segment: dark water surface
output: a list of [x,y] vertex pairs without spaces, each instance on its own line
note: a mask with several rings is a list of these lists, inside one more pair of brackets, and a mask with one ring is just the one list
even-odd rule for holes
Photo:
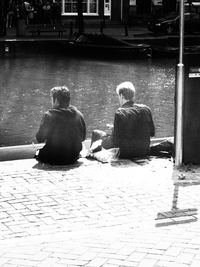
[[42,54],[30,53],[26,56],[4,57],[0,58],[0,146],[5,146],[27,144],[35,142],[35,134],[39,126],[41,118],[44,112],[51,107],[49,93],[50,88],[60,85],[67,85],[71,91],[72,100],[71,103],[77,107],[84,115],[87,126],[87,137],[90,137],[92,129],[98,128],[106,131],[106,123],[112,123],[114,112],[118,106],[118,98],[116,97],[115,88],[120,82],[127,81],[132,81],[137,89],[136,102],[145,104],[151,107],[156,128],[156,137],[172,136],[174,124],[174,99],[175,77],[175,60],[171,59],[157,59],[149,60],[145,59],[119,60],[100,60],[80,58],[74,58],[60,54]]

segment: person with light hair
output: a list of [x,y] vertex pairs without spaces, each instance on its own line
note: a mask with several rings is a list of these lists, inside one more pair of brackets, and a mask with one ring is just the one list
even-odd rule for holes
[[112,133],[108,134],[103,131],[98,130],[94,130],[92,134],[91,148],[94,143],[94,142],[98,140],[102,140],[102,147],[106,149],[118,147],[120,152],[119,157],[122,158],[131,159],[135,157],[144,157],[149,156],[150,152],[150,137],[155,135],[155,128],[150,108],[148,106],[141,104],[135,104],[135,97],[136,91],[133,83],[127,81],[119,84],[116,88],[116,92],[119,100],[120,106],[115,113],[114,118],[114,122],[113,126],[109,125],[108,124],[109,128],[112,128]]
[[[135,91],[136,93],[134,85],[130,82],[124,82],[120,84],[119,84],[116,89],[116,92],[118,96],[123,95],[126,99],[133,100],[134,102],[135,96]],[[121,106],[121,103],[120,104]]]
[[36,138],[39,143],[45,142],[44,147],[37,151],[35,158],[40,162],[45,163],[56,165],[62,165],[74,163],[79,157],[79,154],[82,149],[82,143],[86,137],[86,127],[84,119],[82,113],[75,107],[70,104],[70,93],[69,89],[65,86],[59,86],[51,89],[51,98],[52,108],[45,113],[42,120],[38,131],[36,135]]

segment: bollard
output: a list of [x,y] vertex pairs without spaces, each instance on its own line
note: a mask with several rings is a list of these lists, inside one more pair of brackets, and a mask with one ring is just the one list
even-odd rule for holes
[[104,23],[102,20],[100,23],[100,33],[103,33]]
[[125,36],[126,36],[130,35],[128,33],[128,23],[125,23]]
[[73,22],[71,20],[70,25],[70,35],[74,34],[73,33]]

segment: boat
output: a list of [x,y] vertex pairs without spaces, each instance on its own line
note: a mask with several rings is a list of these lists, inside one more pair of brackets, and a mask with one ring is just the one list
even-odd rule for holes
[[79,54],[87,55],[104,56],[108,57],[116,56],[114,57],[126,56],[124,55],[131,57],[131,56],[138,57],[144,56],[146,57],[151,56],[151,46],[146,44],[139,43],[131,44],[127,42],[107,35],[102,33],[99,34],[95,33],[84,33],[82,34],[75,35],[70,39],[69,44],[70,50],[75,52]]
[[[159,45],[161,46],[152,46],[152,55],[155,56],[163,56],[172,57],[177,56],[178,58],[179,51],[179,47],[177,46],[168,46],[162,45],[164,46]],[[200,45],[189,45],[184,47],[184,53],[191,53],[200,54]]]

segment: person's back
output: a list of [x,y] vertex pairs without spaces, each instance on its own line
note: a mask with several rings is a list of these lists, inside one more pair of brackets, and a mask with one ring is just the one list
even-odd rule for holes
[[[154,124],[151,112],[149,107],[145,105],[139,104],[134,104],[135,96],[135,89],[134,85],[130,82],[123,82],[117,86],[116,91],[120,105],[120,106],[115,113],[114,120],[114,125],[108,124],[108,127],[113,130],[111,134],[107,134],[106,132],[99,130],[93,130],[92,134],[90,152],[98,151],[102,147],[105,149],[115,148],[119,148],[119,158],[131,159],[135,157],[147,157],[150,153],[150,137],[155,135],[155,130]],[[101,140],[101,146],[100,148],[98,140]]]
[[68,164],[73,162],[77,159],[82,148],[82,143],[85,139],[86,133],[86,128],[82,113],[76,109],[74,106],[68,105],[64,107],[59,105],[55,105],[52,109],[46,112],[41,123],[40,128],[36,135],[36,139],[40,142],[46,142],[45,146],[41,149],[37,159],[45,163],[56,164]]
[[127,158],[140,157],[144,156],[149,155],[150,140],[150,136],[154,136],[154,126],[150,110],[147,106],[143,105],[134,104],[133,101],[128,101],[120,108],[116,111],[115,116],[113,134],[113,145],[120,148],[120,158]]

